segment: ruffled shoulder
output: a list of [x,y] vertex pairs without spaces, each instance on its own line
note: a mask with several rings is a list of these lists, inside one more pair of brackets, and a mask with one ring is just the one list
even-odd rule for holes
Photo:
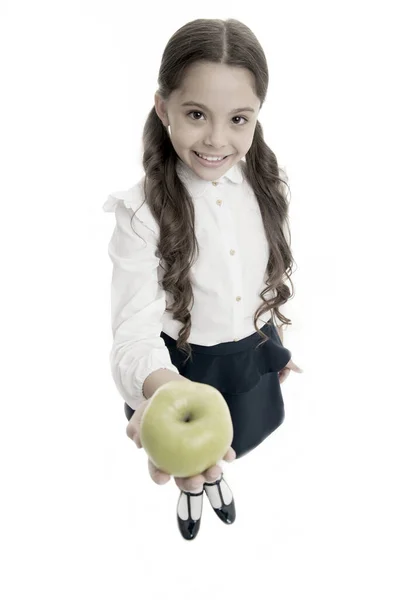
[[118,191],[111,193],[102,207],[105,212],[115,212],[119,205],[123,205],[127,208],[132,210],[135,217],[156,235],[159,235],[159,228],[158,224],[154,218],[149,207],[145,201],[144,194],[144,176],[139,182],[132,187],[126,190]]

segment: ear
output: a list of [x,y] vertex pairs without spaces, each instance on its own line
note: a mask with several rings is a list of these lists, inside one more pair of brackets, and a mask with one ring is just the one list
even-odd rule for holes
[[169,123],[166,111],[166,104],[165,102],[158,93],[157,91],[154,96],[154,100],[155,110],[158,116],[162,122],[165,127],[168,127]]

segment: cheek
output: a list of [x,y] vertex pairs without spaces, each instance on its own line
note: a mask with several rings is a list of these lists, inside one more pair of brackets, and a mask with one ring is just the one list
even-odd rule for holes
[[230,144],[237,149],[238,152],[244,155],[247,153],[252,144],[254,132],[252,128],[251,130],[241,131],[235,135],[232,135],[230,139]]
[[243,143],[241,147],[241,151],[245,154],[248,152],[252,145],[253,141],[253,137],[248,138],[250,139],[246,139],[245,144]]
[[179,124],[172,130],[172,136],[175,143],[182,146],[190,146],[197,141],[198,137],[198,132],[195,132],[192,128]]
[[254,128],[253,128],[249,130],[248,130],[243,138],[243,145],[245,145],[248,150],[251,146],[253,141],[254,133]]

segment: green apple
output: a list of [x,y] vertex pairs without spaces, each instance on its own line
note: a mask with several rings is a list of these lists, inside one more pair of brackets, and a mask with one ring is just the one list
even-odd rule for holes
[[190,381],[172,380],[159,387],[150,399],[142,417],[140,429],[140,437],[142,445],[150,459],[159,469],[175,477],[190,477],[201,473],[222,459],[231,445],[233,438],[233,426],[228,406],[223,396],[217,389],[210,385]]

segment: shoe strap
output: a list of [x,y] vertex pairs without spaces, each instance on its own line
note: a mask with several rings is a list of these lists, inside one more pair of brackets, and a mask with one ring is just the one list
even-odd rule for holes
[[209,486],[213,486],[219,484],[223,478],[223,474],[217,481],[210,483],[204,483],[204,485]]
[[188,496],[199,496],[203,495],[203,489],[201,492],[197,493],[193,493],[187,492],[183,490],[180,491]]

